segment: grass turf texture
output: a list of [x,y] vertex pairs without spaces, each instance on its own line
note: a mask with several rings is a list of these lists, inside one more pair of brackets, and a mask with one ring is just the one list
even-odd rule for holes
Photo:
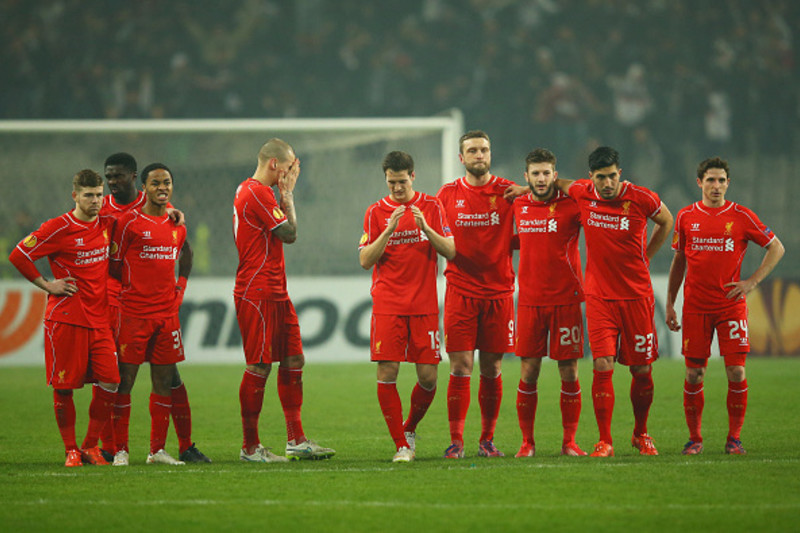
[[[679,360],[662,360],[655,365],[655,397],[649,427],[661,456],[641,457],[629,446],[633,421],[628,395],[630,376],[620,365],[615,372],[616,405],[613,427],[617,457],[605,459],[559,457],[561,432],[556,365],[545,364],[540,381],[536,431],[537,457],[514,459],[521,440],[515,410],[519,363],[510,357],[504,364],[504,399],[494,443],[508,456],[494,460],[476,457],[480,424],[476,378],[466,429],[466,459],[445,461],[441,456],[449,441],[446,410],[447,364],[441,365],[438,396],[418,429],[417,460],[409,464],[391,464],[394,449],[376,400],[374,364],[307,365],[305,375],[304,427],[309,436],[339,452],[332,460],[259,465],[237,460],[241,439],[238,396],[242,367],[181,365],[193,410],[194,440],[215,463],[180,467],[144,464],[149,444],[148,369],[143,369],[133,393],[130,468],[86,466],[67,470],[53,413],[50,389],[44,385],[42,368],[0,368],[0,503],[2,530],[146,530],[389,531],[639,530],[644,531],[704,530],[715,531],[791,530],[796,526],[800,505],[800,452],[797,448],[800,359],[752,359],[748,361],[749,405],[742,439],[749,453],[740,457],[723,454],[727,425],[726,384],[720,359],[713,361],[707,376],[704,421],[705,453],[689,458],[679,454],[687,438],[682,406],[683,365]],[[269,379],[260,426],[262,443],[283,455],[285,429],[273,374]],[[585,360],[580,363],[584,407],[576,441],[588,452],[598,437],[591,404],[591,363]],[[79,444],[86,428],[89,388],[75,392]],[[414,380],[413,366],[402,365],[399,384],[405,412]],[[167,450],[177,458],[177,443],[171,426]]]

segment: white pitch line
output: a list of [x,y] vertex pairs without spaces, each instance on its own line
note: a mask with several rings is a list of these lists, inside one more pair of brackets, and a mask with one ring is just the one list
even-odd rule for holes
[[[250,506],[259,505],[267,507],[288,507],[295,506],[336,507],[351,508],[355,507],[372,508],[410,508],[452,510],[556,510],[568,511],[592,509],[641,511],[648,509],[687,511],[700,511],[731,510],[730,503],[711,504],[707,503],[688,504],[665,504],[657,502],[649,505],[641,503],[622,505],[606,502],[591,504],[583,501],[548,504],[532,502],[515,503],[511,502],[473,503],[421,502],[397,501],[364,501],[342,500],[318,501],[305,499],[301,501],[291,500],[277,500],[247,501],[246,505]],[[245,504],[241,499],[222,500],[198,499],[196,500],[161,500],[125,501],[125,505],[133,505],[145,507],[170,506],[236,506]],[[800,510],[800,502],[794,503],[738,503],[735,511]],[[60,505],[64,501],[49,499],[38,499],[21,501],[5,501],[4,506],[51,506]],[[120,502],[101,500],[93,500],[86,503],[93,506],[114,506]]]

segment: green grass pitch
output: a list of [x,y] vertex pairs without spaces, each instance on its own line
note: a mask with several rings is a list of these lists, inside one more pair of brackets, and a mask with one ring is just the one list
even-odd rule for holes
[[[75,470],[63,467],[63,448],[54,419],[51,396],[41,368],[0,368],[0,529],[10,531],[316,531],[724,531],[795,530],[800,514],[800,415],[800,359],[752,359],[748,362],[749,406],[742,438],[749,455],[735,458],[722,453],[727,429],[724,369],[717,358],[707,374],[704,422],[705,454],[686,458],[679,453],[687,437],[682,407],[683,366],[680,360],[660,360],[655,366],[655,397],[649,427],[661,456],[640,458],[629,445],[633,419],[628,394],[630,378],[624,366],[615,371],[616,405],[613,427],[617,457],[606,459],[560,457],[560,417],[556,366],[546,363],[540,380],[535,459],[513,459],[521,440],[514,405],[520,365],[510,357],[504,363],[504,399],[494,443],[508,455],[495,460],[476,457],[480,423],[475,379],[466,431],[467,457],[457,462],[440,457],[449,442],[446,409],[447,364],[440,368],[439,393],[418,430],[417,460],[409,464],[392,465],[393,447],[377,404],[373,364],[316,365],[310,360],[305,369],[304,429],[309,436],[339,452],[333,460],[282,464],[248,464],[237,460],[241,440],[238,395],[242,366],[181,365],[193,409],[194,440],[215,463],[177,467],[144,464],[149,440],[148,370],[143,368],[134,392],[131,426],[131,467],[125,468],[86,466]],[[262,442],[282,454],[286,434],[273,376],[268,383],[260,429]],[[589,450],[598,437],[591,404],[591,362],[580,361],[583,407],[577,442]],[[89,389],[76,392],[79,443],[85,431]],[[399,386],[405,410],[414,380],[413,366],[402,365]],[[168,451],[177,456],[174,428],[170,428]]]

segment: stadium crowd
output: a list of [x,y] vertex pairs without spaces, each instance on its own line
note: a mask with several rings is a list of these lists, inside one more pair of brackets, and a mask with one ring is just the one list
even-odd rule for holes
[[741,151],[791,152],[797,131],[798,108],[795,28],[800,27],[800,4],[786,0],[751,2],[743,0],[470,0],[412,0],[394,5],[353,0],[235,0],[221,4],[207,1],[123,2],[116,0],[47,0],[33,4],[16,0],[0,1],[2,92],[0,119],[411,116],[434,114],[453,107],[461,108],[469,122],[494,133],[498,148],[515,154],[540,141],[565,154],[587,150],[587,142],[600,133],[624,153],[635,147],[650,160],[668,160],[688,142],[706,152],[729,147]]

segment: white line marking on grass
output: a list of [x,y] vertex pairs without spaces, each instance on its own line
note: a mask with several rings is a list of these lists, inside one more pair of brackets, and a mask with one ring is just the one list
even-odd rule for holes
[[[268,507],[304,507],[313,506],[317,507],[408,508],[455,510],[558,510],[572,511],[593,508],[607,510],[622,510],[641,511],[648,508],[661,510],[692,511],[731,510],[730,503],[665,504],[661,503],[620,505],[607,502],[595,505],[584,502],[542,503],[531,502],[455,503],[439,502],[377,501],[334,500],[326,501],[302,500],[268,500],[244,502],[240,499],[222,500],[196,499],[198,500],[150,500],[134,501],[126,500],[125,505],[132,505],[144,507],[175,506],[229,506],[246,505],[250,507],[257,505]],[[735,506],[737,511],[793,510],[800,509],[800,503],[739,503]],[[51,506],[63,504],[62,500],[42,499],[6,502],[7,506]],[[93,506],[102,505],[114,506],[120,502],[101,500],[94,500],[85,503]]]

